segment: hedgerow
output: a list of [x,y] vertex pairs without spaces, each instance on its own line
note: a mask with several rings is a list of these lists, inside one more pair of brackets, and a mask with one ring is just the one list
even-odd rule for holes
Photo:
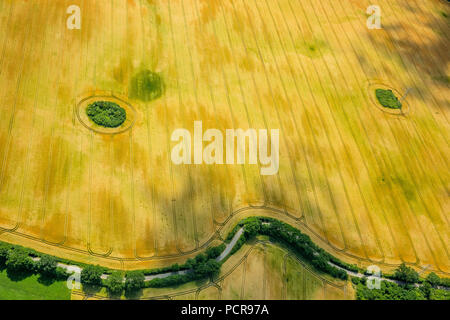
[[[244,228],[244,232],[231,251],[230,255],[237,251],[244,243],[257,235],[265,235],[286,245],[318,270],[340,279],[348,279],[347,273],[333,265],[355,272],[360,271],[357,267],[341,261],[313,243],[310,237],[290,225],[272,218],[262,217],[252,217],[240,221],[227,236],[226,242],[230,241],[239,229]],[[195,257],[187,260],[185,264],[176,264],[163,268],[136,271],[127,273],[128,285],[124,285],[130,292],[144,287],[161,287],[176,286],[187,282],[204,279],[219,273],[222,263],[215,261],[225,249],[225,243],[217,246],[209,248]],[[52,276],[58,279],[62,279],[68,275],[64,268],[56,267],[56,261],[71,264],[76,264],[82,268],[81,280],[84,284],[110,286],[116,285],[120,286],[121,275],[115,274],[116,281],[102,281],[101,274],[112,274],[115,271],[103,267],[77,263],[43,254],[31,249],[6,243],[0,243],[0,267],[5,267],[19,272],[38,273]],[[412,269],[401,266],[394,275],[383,276],[411,282],[417,281],[432,288],[426,292],[435,297],[448,297],[447,293],[442,293],[438,286],[450,287],[450,282],[448,278],[441,278],[431,273],[425,280],[417,279]],[[142,278],[148,275],[182,271],[186,272],[182,274],[176,274],[163,278],[157,278],[144,282]],[[364,285],[365,280],[352,277],[352,282],[356,285]],[[359,298],[376,298],[380,296],[366,296],[366,292],[361,292]],[[30,258],[38,256],[42,260],[35,262]],[[396,291],[395,295],[401,297],[400,291]]]
[[[266,235],[275,239],[289,246],[292,250],[314,266],[318,270],[340,279],[346,280],[348,276],[346,272],[331,265],[329,262],[339,261],[337,258],[331,259],[332,256],[313,243],[309,237],[297,229],[287,224],[272,218],[262,217],[251,217],[240,222],[239,225],[245,228],[245,232],[244,234],[247,239],[257,234]],[[341,266],[347,266],[343,262],[339,262]],[[355,270],[356,266],[351,268]]]

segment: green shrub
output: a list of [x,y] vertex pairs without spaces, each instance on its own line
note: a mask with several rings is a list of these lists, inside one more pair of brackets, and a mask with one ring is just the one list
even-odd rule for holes
[[259,228],[256,225],[253,218],[246,219],[241,222],[241,225],[245,225],[247,221],[252,225],[251,229],[259,229],[259,234],[266,235],[275,239],[289,246],[290,248],[304,259],[308,261],[318,270],[340,279],[346,280],[348,276],[346,272],[329,264],[330,261],[341,266],[346,267],[345,263],[341,262],[336,258],[331,259],[332,256],[313,243],[309,236],[306,235],[297,229],[290,225],[272,218],[262,217],[255,218],[260,221]]
[[217,246],[209,248],[205,251],[205,253],[208,259],[214,259],[220,256],[220,255],[225,249],[225,244],[222,244]]
[[9,249],[10,251],[10,246],[6,244],[2,243],[0,243],[0,267],[4,266],[7,260]]
[[6,264],[6,268],[10,271],[18,273],[21,272],[33,272],[34,270],[34,263],[26,251],[16,249],[8,252]]
[[47,277],[56,277],[57,263],[56,259],[52,257],[47,255],[43,255],[40,260],[36,263],[37,271],[43,275]]
[[144,101],[150,101],[158,98],[162,95],[163,91],[163,83],[161,78],[159,74],[148,70],[142,70],[133,76],[131,80],[130,87],[130,98],[139,100]]
[[375,90],[376,96],[381,105],[387,108],[394,109],[401,109],[402,105],[401,103],[392,91],[393,90],[377,89]]
[[66,280],[69,275],[66,269],[65,268],[57,267],[56,270],[55,279],[62,280]]
[[440,283],[440,285],[445,287],[450,288],[450,278],[441,278]]
[[429,296],[429,300],[444,300],[449,301],[450,299],[450,291],[446,290],[436,289],[431,289],[430,292]]
[[435,287],[439,285],[441,281],[440,277],[438,276],[433,272],[426,277],[426,282],[428,282],[431,286]]
[[261,227],[261,220],[255,217],[252,217],[247,219],[245,225],[244,232],[246,239],[250,239],[254,237],[258,234],[259,234]]
[[156,278],[151,280],[146,283],[145,287],[150,288],[151,288],[174,287],[191,281],[198,280],[193,272],[189,272],[185,274],[179,274],[173,275],[163,278]]
[[195,267],[194,271],[195,275],[199,278],[203,278],[217,274],[219,271],[221,266],[220,263],[213,259],[211,259],[207,261],[199,264]]
[[369,289],[366,285],[361,283],[357,285],[356,299],[359,300],[423,300],[427,299],[422,290],[418,288],[410,287],[403,287],[391,282],[383,281],[382,280],[380,289]]
[[81,272],[81,283],[85,285],[92,286],[99,286],[103,283],[102,282],[101,276],[103,272],[103,268],[97,265],[98,266],[91,265],[87,265]]
[[132,293],[142,288],[144,288],[145,282],[144,284],[145,277],[143,272],[141,271],[131,271],[126,274],[125,287],[125,289],[127,293]]
[[107,288],[108,293],[112,296],[117,296],[121,294],[124,288],[123,277],[121,272],[117,271],[115,272],[114,272],[106,279],[104,283],[106,288]]
[[98,125],[105,127],[115,128],[121,125],[126,119],[126,111],[116,103],[108,101],[97,101],[88,105],[86,113],[91,120]]
[[409,267],[407,267],[403,262],[396,270],[393,276],[393,278],[404,282],[412,284],[413,283],[417,283],[419,280],[419,276],[417,272],[413,269]]

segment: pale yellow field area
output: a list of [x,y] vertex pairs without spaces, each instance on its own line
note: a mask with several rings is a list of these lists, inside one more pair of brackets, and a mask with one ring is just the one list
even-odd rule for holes
[[[30,247],[57,256],[119,269],[153,268],[183,262],[223,237],[241,218],[251,215],[268,215],[289,223],[310,235],[317,244],[344,261],[364,266],[375,264],[388,271],[402,262],[450,277],[449,242],[450,120],[449,59],[449,6],[438,0],[363,0],[111,0],[0,0],[0,240]],[[171,160],[171,133],[179,127],[192,131],[196,119],[207,129],[280,129],[280,165],[277,175],[261,176],[259,165],[175,165]],[[216,285],[195,292],[194,298],[278,298],[295,299],[343,297],[342,289],[304,271],[288,273],[302,264],[291,255],[275,259],[264,253],[267,249],[254,249],[243,264]],[[116,95],[135,108],[134,123],[130,129],[117,135],[95,133],[84,126],[75,114],[78,100],[97,94]],[[166,87],[162,97],[146,103],[130,97],[130,81],[141,69],[159,72]],[[402,115],[392,115],[378,108],[371,99],[373,84],[384,84],[403,94],[409,89]],[[382,30],[368,30],[366,8],[373,3],[380,6]],[[67,30],[68,6],[77,4],[81,9],[81,30]]]

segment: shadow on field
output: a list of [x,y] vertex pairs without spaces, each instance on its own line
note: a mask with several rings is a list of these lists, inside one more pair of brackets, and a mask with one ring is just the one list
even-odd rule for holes
[[82,290],[86,295],[94,295],[98,293],[99,293],[102,288],[101,286],[95,286],[87,285],[83,285]]
[[415,15],[415,21],[409,21],[412,19],[393,19],[387,24],[383,24],[383,29],[387,32],[385,37],[373,37],[377,47],[384,48],[386,41],[392,41],[394,46],[398,47],[398,51],[407,65],[416,67],[420,73],[428,74],[431,79],[444,86],[450,86],[450,78],[446,71],[447,64],[450,63],[450,55],[448,55],[448,34],[450,30],[450,13],[448,9],[443,7],[439,9],[435,10],[434,14],[428,11],[423,11],[422,7],[417,8],[409,2],[401,3],[402,11]]
[[6,269],[6,274],[8,278],[12,281],[17,282],[21,281],[33,275],[33,273],[29,271],[22,271],[16,270]]
[[139,300],[143,295],[143,289],[141,289],[139,290],[130,292],[126,291],[125,292],[125,298],[131,300]]
[[51,285],[57,281],[54,276],[52,276],[40,275],[37,280],[38,282],[39,283],[46,286],[50,286]]

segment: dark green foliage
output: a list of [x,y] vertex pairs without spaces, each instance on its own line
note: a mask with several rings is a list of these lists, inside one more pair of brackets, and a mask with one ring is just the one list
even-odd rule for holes
[[361,281],[361,279],[357,277],[351,277],[351,281],[354,285],[358,285]]
[[208,259],[214,259],[220,256],[220,255],[225,249],[225,244],[221,244],[221,245],[213,247],[208,248],[205,252],[206,255]]
[[170,266],[161,268],[147,269],[142,270],[142,271],[144,274],[145,275],[152,275],[170,272],[175,272],[180,270],[185,269],[185,265],[180,265],[177,263]]
[[10,251],[10,246],[4,243],[0,243],[0,267],[4,266],[6,263],[8,255],[9,249]]
[[66,269],[59,267],[57,267],[56,270],[55,279],[63,280],[67,279],[68,275],[69,275],[66,270]]
[[[193,259],[188,259],[182,267],[184,269],[188,269],[185,274],[177,274],[173,275],[163,278],[157,278],[153,279],[146,283],[146,287],[152,287],[156,288],[177,286],[188,282],[203,279],[218,274],[220,270],[221,264],[213,258],[208,259],[208,254],[199,254]],[[218,253],[215,251],[214,255]],[[224,250],[220,250],[221,253]]]
[[445,287],[450,288],[450,278],[441,278],[440,283],[440,285]]
[[163,91],[163,83],[161,78],[159,74],[148,70],[142,70],[133,76],[131,80],[130,87],[130,98],[139,100],[147,102],[158,98],[162,95]]
[[126,274],[125,287],[125,289],[127,293],[132,293],[143,288],[144,288],[145,282],[144,284],[145,277],[143,272],[141,271],[131,271]]
[[177,263],[173,264],[170,268],[171,272],[175,272],[180,270],[181,268],[181,266]]
[[97,265],[96,266],[92,265],[87,265],[81,272],[81,283],[85,285],[92,286],[99,286],[103,283],[102,282],[101,276],[103,272],[103,268]]
[[415,283],[419,282],[419,276],[417,272],[411,268],[406,266],[403,262],[396,270],[393,276],[394,279],[408,283]]
[[122,273],[118,271],[116,271],[111,274],[104,282],[106,288],[110,296],[120,296],[124,288],[124,285]]
[[433,272],[426,277],[426,282],[430,284],[431,286],[435,287],[439,285],[440,285],[441,281],[440,277],[438,276]]
[[420,288],[421,291],[426,299],[429,299],[431,295],[432,286],[427,282],[425,282]]
[[[272,218],[260,217],[257,218],[260,222],[259,233],[265,235],[269,236],[287,245],[299,255],[303,258],[308,261],[318,270],[340,279],[346,280],[348,276],[346,272],[335,267],[329,264],[331,261],[331,255],[327,253],[312,242],[310,238],[297,229],[287,224]],[[247,218],[239,224],[244,226],[247,222]],[[254,226],[253,218],[251,218],[250,223]],[[338,261],[335,257],[332,262]],[[345,266],[344,262],[339,264]]]
[[6,268],[11,272],[18,273],[29,272],[33,272],[34,270],[34,263],[26,251],[15,249],[16,250],[11,250],[8,252],[6,264]]
[[394,109],[401,109],[402,105],[401,103],[392,91],[393,90],[377,89],[375,91],[377,99],[380,103],[383,106],[387,108]]
[[432,288],[430,291],[429,298],[429,300],[444,300],[449,301],[450,299],[450,291],[447,290],[435,289]]
[[40,260],[36,263],[36,265],[38,272],[47,277],[55,277],[56,275],[57,267],[57,263],[56,259],[52,257],[47,255],[43,255]]
[[202,263],[205,263],[208,259],[206,255],[202,253],[201,253],[197,255],[194,260],[195,260],[195,265],[198,265]]
[[190,258],[189,258],[184,265],[184,267],[188,268],[186,269],[191,269],[195,267],[196,263],[196,261],[194,259]]
[[146,287],[151,288],[173,287],[176,286],[192,281],[197,280],[196,276],[193,272],[189,272],[185,274],[181,274],[173,275],[163,278],[156,278],[146,283]]
[[116,103],[108,101],[96,101],[88,106],[86,109],[86,113],[91,120],[98,125],[105,127],[115,128],[121,125],[126,119],[126,111]]
[[336,265],[341,267],[347,270],[357,273],[360,271],[358,267],[355,265],[349,264],[342,261],[331,255],[329,255],[329,260]]
[[[343,262],[329,254],[313,243],[309,237],[293,227],[276,219],[261,217],[251,217],[243,220],[236,225],[227,237],[228,243],[240,228],[244,227],[244,232],[233,248],[231,254],[235,252],[249,239],[259,234],[268,236],[287,245],[295,252],[311,264],[318,270],[340,279],[348,279],[346,272],[331,265],[331,263],[348,270],[358,272],[358,267]],[[173,286],[192,281],[204,279],[219,273],[221,264],[214,260],[225,250],[225,244],[210,248],[192,259],[188,259],[184,265],[175,264],[171,266],[163,268],[130,272],[126,275],[126,282],[124,286],[127,291],[137,290],[144,287],[162,287]],[[102,286],[101,273],[111,274],[111,270],[97,266],[80,264],[67,260],[59,259],[57,260],[67,264],[76,264],[82,267],[81,280],[83,284],[94,286]],[[29,255],[42,257],[46,256],[33,250],[4,244],[0,246],[0,258],[7,252],[17,249],[29,258]],[[177,274],[164,278],[157,278],[144,283],[145,275],[186,270],[185,274]],[[121,287],[118,274],[111,277],[103,282],[108,289],[117,286],[117,291]],[[57,278],[59,273],[65,277],[65,271],[57,267]],[[31,264],[31,270],[34,264],[30,258]],[[363,278],[360,283],[365,283]]]
[[244,231],[244,234],[247,240],[252,238],[259,234],[261,227],[261,220],[255,217],[252,217],[247,219],[246,220]]
[[366,278],[365,276],[361,278],[360,281],[361,284],[366,285],[367,283],[367,276]]
[[382,281],[380,289],[370,289],[365,285],[361,283],[357,285],[356,299],[361,300],[425,300],[426,298],[423,292],[419,288],[411,287],[406,287],[397,285],[397,284],[385,281]]
[[427,300],[450,300],[450,292],[446,290],[434,289],[429,282],[425,282],[422,286],[418,287],[411,285],[400,285],[382,280],[380,289],[370,289],[363,283],[356,284],[356,298],[359,300]]
[[198,264],[194,270],[195,273],[198,278],[202,278],[210,276],[212,276],[218,273],[220,269],[221,264],[213,259],[209,259],[208,261]]

